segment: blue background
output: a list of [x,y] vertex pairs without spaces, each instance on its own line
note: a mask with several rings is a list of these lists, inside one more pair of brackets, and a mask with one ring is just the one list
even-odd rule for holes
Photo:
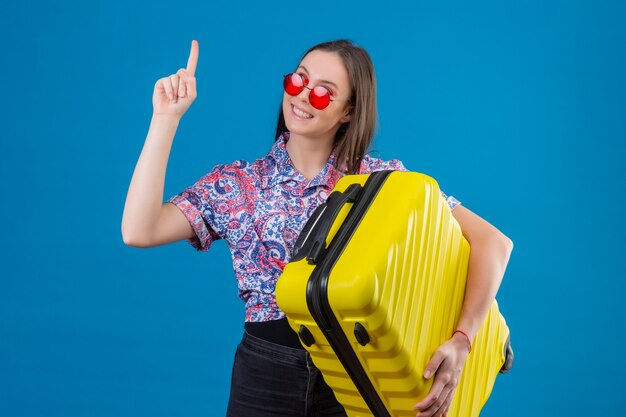
[[144,250],[123,245],[120,228],[126,193],[150,123],[154,82],[186,65],[192,38],[199,40],[198,97],[180,123],[169,160],[164,198],[180,192],[217,164],[263,156],[272,144],[283,74],[293,68],[309,45],[346,36],[368,49],[375,64],[379,86],[380,128],[374,146],[382,159],[401,158],[409,169],[433,175],[447,192],[509,236],[516,245],[497,299],[512,331],[517,363],[509,374],[499,377],[481,416],[609,415],[622,410],[625,330],[624,225],[620,215],[624,205],[624,144],[626,137],[626,7],[619,1],[421,2],[195,2],[38,2],[6,4],[0,18],[0,113],[1,243],[0,316],[0,416],[217,416],[225,413],[234,350],[242,334],[243,304],[238,298],[227,245],[221,240],[207,253],[197,253],[186,241]]

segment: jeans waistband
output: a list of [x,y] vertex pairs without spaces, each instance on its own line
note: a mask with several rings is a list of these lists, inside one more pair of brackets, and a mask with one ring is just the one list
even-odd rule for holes
[[298,349],[304,349],[297,334],[293,330],[290,326],[286,317],[280,319],[263,322],[247,322],[244,324],[244,328],[249,334],[261,339],[280,345]]
[[280,358],[287,361],[303,365],[312,364],[310,356],[306,350],[299,348],[294,348],[274,343],[257,337],[245,331],[241,342],[246,348],[261,354]]

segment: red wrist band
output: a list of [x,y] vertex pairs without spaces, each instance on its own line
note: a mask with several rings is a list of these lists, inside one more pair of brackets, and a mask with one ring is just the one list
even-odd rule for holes
[[471,352],[472,346],[470,339],[468,334],[462,330],[461,330],[458,329],[453,332],[453,335],[458,332],[459,333],[463,334],[466,338],[468,343],[469,348],[469,352],[467,353]]

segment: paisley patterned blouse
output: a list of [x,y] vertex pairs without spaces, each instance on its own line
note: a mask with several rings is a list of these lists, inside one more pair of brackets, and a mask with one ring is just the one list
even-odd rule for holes
[[[251,163],[240,159],[230,164],[218,165],[192,185],[167,200],[177,206],[188,219],[197,235],[187,241],[199,251],[207,251],[214,240],[225,239],[231,252],[234,271],[238,282],[239,297],[245,302],[246,310],[245,320],[257,322],[279,319],[285,316],[275,302],[275,284],[284,267],[290,260],[293,248],[299,233],[316,207],[325,202],[335,184],[344,174],[335,167],[335,151],[332,152],[325,167],[310,182],[295,168],[285,148],[289,135],[287,131],[277,139],[268,154]],[[365,154],[360,167],[360,173],[366,174],[385,169],[408,171],[399,159],[385,161]],[[441,191],[451,209],[461,202]]]

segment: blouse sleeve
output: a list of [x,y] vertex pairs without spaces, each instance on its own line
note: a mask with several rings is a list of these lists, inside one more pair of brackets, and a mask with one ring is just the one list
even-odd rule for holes
[[218,165],[193,184],[178,194],[172,196],[166,201],[177,206],[186,217],[196,234],[197,235],[187,240],[197,251],[207,251],[215,240],[227,238],[228,225],[231,217],[231,207],[229,203],[235,195],[240,195],[240,189],[236,175],[229,175],[225,165]]
[[449,196],[445,194],[441,189],[440,191],[442,196],[448,204],[450,208],[451,212],[456,206],[461,204],[461,202],[451,195]]
[[[367,174],[377,171],[384,170],[394,170],[408,172],[409,170],[404,165],[401,160],[397,159],[383,160],[372,156],[366,153],[362,160],[360,169],[360,173]],[[449,196],[441,190],[440,191],[442,196],[447,203],[452,211],[456,206],[461,204],[461,202],[451,195]]]

